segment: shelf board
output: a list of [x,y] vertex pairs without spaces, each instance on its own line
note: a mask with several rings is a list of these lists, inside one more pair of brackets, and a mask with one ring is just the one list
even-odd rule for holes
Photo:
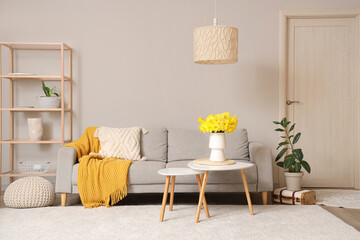
[[[62,143],[60,139],[46,139],[39,141],[31,141],[28,139],[13,139],[11,140],[1,140],[0,143],[3,144],[47,144]],[[67,143],[71,141],[67,139],[67,140],[64,141],[64,143]]]
[[[1,108],[0,110],[3,111],[21,112],[61,112],[62,109],[60,108]],[[66,109],[63,111],[68,112],[70,111],[70,109]]]
[[2,173],[0,173],[0,176],[3,177],[16,177],[33,176],[56,176],[56,172],[53,170],[49,170],[48,172],[44,173],[23,173],[16,171],[10,171]]
[[[59,75],[0,75],[1,78],[4,78],[14,80],[39,80],[56,81],[61,81],[61,76]],[[72,79],[64,75],[64,81],[69,81]]]
[[45,43],[35,42],[0,42],[0,47],[1,45],[3,46],[14,49],[33,50],[61,50],[61,46],[63,45],[64,46],[64,50],[71,50],[71,49],[67,44],[60,42],[49,42]]

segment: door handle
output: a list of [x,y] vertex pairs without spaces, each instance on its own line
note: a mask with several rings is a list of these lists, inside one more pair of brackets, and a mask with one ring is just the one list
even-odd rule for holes
[[290,105],[294,103],[300,103],[300,101],[295,101],[287,100],[286,103],[288,105]]

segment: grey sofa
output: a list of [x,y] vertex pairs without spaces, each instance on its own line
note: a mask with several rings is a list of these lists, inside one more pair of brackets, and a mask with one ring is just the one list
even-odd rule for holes
[[[205,134],[196,129],[177,129],[155,128],[147,128],[149,132],[141,137],[141,147],[142,155],[147,157],[147,161],[134,161],[130,167],[128,175],[128,193],[162,193],[164,189],[165,177],[158,174],[157,171],[162,168],[181,167],[187,167],[188,162],[198,158],[208,158],[210,154],[210,149],[208,148],[209,134]],[[250,192],[263,192],[263,198],[264,204],[266,204],[267,192],[273,190],[272,162],[271,151],[261,143],[253,142],[249,143],[246,129],[238,129],[230,134],[226,134],[226,143],[225,156],[229,159],[233,159],[237,161],[250,161],[256,164],[254,167],[245,170],[249,189]],[[57,162],[56,189],[56,193],[62,193],[62,205],[66,205],[66,198],[67,194],[78,193],[77,182],[77,174],[78,164],[76,149],[69,147],[59,149]],[[211,172],[209,176],[206,192],[244,192],[240,170],[227,172]],[[177,177],[175,192],[198,192],[198,186],[194,176]]]

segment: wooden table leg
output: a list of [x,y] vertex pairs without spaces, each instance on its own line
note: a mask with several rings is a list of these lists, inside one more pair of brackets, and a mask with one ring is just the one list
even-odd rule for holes
[[173,209],[174,194],[175,184],[175,176],[172,176],[171,183],[171,189],[170,198],[169,211],[172,211]]
[[248,188],[246,177],[244,169],[241,169],[241,173],[243,182],[246,195],[249,208],[251,216],[252,214],[253,216],[253,212],[251,200]]
[[170,180],[170,176],[168,176],[167,175],[166,180],[164,191],[162,204],[160,216],[160,220],[158,221],[162,222],[163,222],[163,221],[165,210],[167,199],[168,192]]
[[[204,195],[203,202],[204,208],[207,218],[210,218],[210,216],[206,200],[205,196]],[[197,183],[198,183],[199,191],[201,191],[202,186],[202,182],[200,176],[198,175],[196,175]]]
[[205,171],[204,176],[204,177],[200,193],[198,205],[196,216],[195,223],[198,223],[199,221],[200,214],[201,210],[202,203],[204,198],[205,191],[208,177],[209,171]]

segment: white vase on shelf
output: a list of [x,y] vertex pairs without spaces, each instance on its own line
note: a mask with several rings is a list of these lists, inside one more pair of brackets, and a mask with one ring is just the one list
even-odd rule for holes
[[42,138],[43,134],[43,130],[42,119],[40,118],[29,118],[27,119],[28,123],[28,130],[29,140],[34,141],[40,141]]
[[225,157],[224,150],[226,146],[225,135],[225,133],[210,133],[209,148],[211,149],[210,160],[210,161],[214,161],[218,162],[225,161]]

